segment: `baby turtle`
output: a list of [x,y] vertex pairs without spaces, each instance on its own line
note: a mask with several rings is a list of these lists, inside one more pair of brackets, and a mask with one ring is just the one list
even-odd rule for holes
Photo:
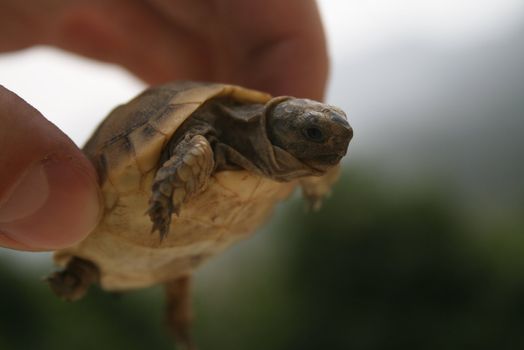
[[316,210],[336,179],[340,160],[346,153],[353,132],[342,110],[312,100],[287,97],[272,97],[268,94],[231,85],[190,82],[176,82],[147,90],[128,103],[113,110],[97,129],[83,149],[96,168],[104,199],[104,215],[95,230],[79,244],[55,253],[55,262],[64,269],[48,277],[52,290],[65,300],[77,300],[83,296],[91,284],[98,284],[107,291],[123,291],[163,283],[167,290],[168,319],[177,339],[188,348],[192,348],[189,332],[189,281],[193,270],[205,260],[238,240],[246,237],[262,224],[271,213],[274,206],[289,195],[298,183],[310,205]]

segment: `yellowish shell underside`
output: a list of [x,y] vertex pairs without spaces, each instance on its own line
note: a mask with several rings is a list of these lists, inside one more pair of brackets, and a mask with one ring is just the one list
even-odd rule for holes
[[[63,267],[73,255],[93,261],[101,269],[101,286],[109,290],[121,290],[143,287],[167,281],[191,272],[201,262],[257,229],[271,213],[274,206],[292,192],[296,183],[279,183],[245,171],[227,171],[216,173],[212,176],[206,190],[188,201],[183,207],[179,217],[173,217],[169,234],[161,241],[157,232],[150,234],[152,225],[146,213],[153,177],[161,151],[172,134],[201,104],[212,97],[231,96],[240,100],[263,103],[270,99],[269,95],[235,86],[214,84],[201,86],[178,93],[168,102],[173,109],[172,113],[151,121],[102,149],[107,159],[108,169],[107,179],[103,186],[106,212],[101,222],[91,235],[78,245],[56,253],[55,260]],[[158,131],[154,134],[142,132],[145,127]],[[123,143],[131,143],[134,152],[125,152],[130,148]],[[148,134],[147,140],[142,138]]]

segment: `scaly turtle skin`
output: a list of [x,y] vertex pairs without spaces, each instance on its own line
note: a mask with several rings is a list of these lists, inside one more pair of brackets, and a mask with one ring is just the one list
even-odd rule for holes
[[170,323],[180,341],[191,347],[188,331],[189,315],[188,287],[191,273],[203,261],[256,230],[270,214],[274,206],[289,195],[298,183],[312,208],[317,208],[335,180],[340,159],[345,155],[352,132],[343,112],[338,108],[310,100],[287,97],[272,97],[264,93],[230,85],[187,82],[177,82],[147,90],[127,104],[117,107],[98,128],[83,149],[95,166],[103,193],[105,212],[97,228],[84,240],[75,246],[56,252],[55,261],[65,269],[50,276],[49,281],[54,292],[66,300],[80,299],[91,284],[97,283],[107,291],[122,291],[162,283],[166,285]]

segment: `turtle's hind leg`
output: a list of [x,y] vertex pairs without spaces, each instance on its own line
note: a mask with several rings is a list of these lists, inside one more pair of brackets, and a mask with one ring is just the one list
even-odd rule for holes
[[193,342],[190,334],[191,326],[191,307],[190,284],[190,276],[184,276],[165,283],[166,299],[167,303],[166,308],[168,325],[178,344],[181,345],[184,350],[196,350],[196,347]]
[[80,299],[85,295],[91,284],[99,282],[100,275],[98,267],[90,261],[77,257],[73,257],[68,263],[65,269],[56,272],[46,278],[53,292],[59,297],[68,301],[75,301]]

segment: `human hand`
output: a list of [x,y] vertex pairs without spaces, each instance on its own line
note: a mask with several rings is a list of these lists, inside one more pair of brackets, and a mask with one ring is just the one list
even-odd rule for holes
[[[39,44],[54,46],[92,58],[121,65],[145,81],[153,84],[182,79],[228,82],[271,92],[276,95],[283,94],[322,99],[327,75],[327,59],[324,35],[315,2],[311,0],[252,0],[44,0],[36,2],[22,2],[15,0],[2,0],[0,15],[0,52],[12,51]],[[91,165],[69,138],[24,101],[6,89],[0,89],[0,201],[0,245],[16,249],[41,250],[55,249],[70,245],[84,238],[96,224],[100,212],[98,189],[95,182],[96,176]],[[15,189],[16,184],[24,185]]]

